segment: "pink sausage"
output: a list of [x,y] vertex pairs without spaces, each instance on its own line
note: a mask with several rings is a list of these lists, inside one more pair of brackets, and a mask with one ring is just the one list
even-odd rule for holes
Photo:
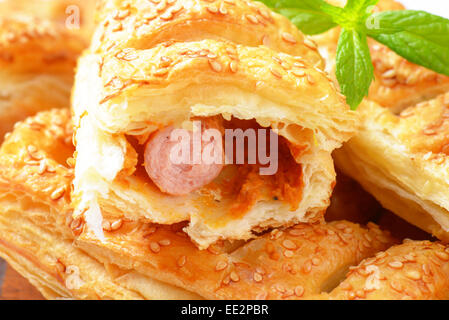
[[[175,150],[179,150],[180,140],[173,141],[171,136],[175,128],[170,126],[155,133],[146,144],[144,155],[146,172],[151,179],[162,192],[172,195],[185,195],[202,187],[213,181],[220,173],[223,167],[223,161],[215,161],[212,163],[206,163],[200,158],[200,163],[194,164],[193,160],[193,134],[190,130],[185,132],[190,136],[190,162],[189,159],[180,163],[172,160],[171,153]],[[206,142],[203,141],[201,145],[202,151],[207,145],[209,150],[215,150],[221,154],[224,160],[222,141],[220,136],[220,142],[213,139]],[[210,128],[217,129],[222,133],[222,128],[217,122],[204,120],[202,122],[202,132]],[[178,149],[173,148],[178,145]]]

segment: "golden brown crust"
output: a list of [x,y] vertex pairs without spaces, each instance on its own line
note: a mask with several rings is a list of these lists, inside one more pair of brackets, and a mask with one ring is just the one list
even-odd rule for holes
[[316,45],[308,39],[286,18],[273,12],[261,3],[245,0],[208,1],[202,0],[151,1],[143,0],[114,1],[102,1],[99,12],[101,22],[95,34],[91,48],[93,52],[114,50],[127,48],[142,49],[149,49],[162,42],[171,41],[179,41],[183,42],[207,39],[220,40],[229,40],[241,45],[254,46],[265,45],[275,50],[293,55],[302,57],[313,65],[322,68],[322,60],[316,49]]
[[328,295],[332,299],[343,299],[396,300],[447,300],[449,296],[448,288],[449,284],[449,247],[440,243],[434,243],[427,241],[406,241],[401,245],[392,247],[386,251],[364,261],[358,266],[350,270],[347,279]]
[[78,36],[66,30],[59,25],[52,22],[23,15],[10,15],[0,17],[0,135],[2,140],[4,134],[12,129],[14,123],[40,111],[51,108],[60,108],[65,107],[69,104],[70,94],[77,58],[85,46],[85,42]]
[[446,191],[448,184],[447,161],[448,157],[446,152],[448,124],[447,117],[447,111],[449,104],[449,94],[445,94],[434,99],[406,109],[396,117],[391,111],[371,102],[365,101],[359,108],[363,125],[361,131],[342,148],[334,154],[337,165],[344,171],[358,181],[381,202],[383,206],[394,212],[404,219],[443,240],[448,240],[449,223]]
[[44,296],[50,299],[61,298],[92,299],[199,299],[197,295],[144,276],[132,270],[121,269],[111,264],[103,265],[87,254],[73,246],[74,235],[78,232],[81,222],[73,220],[71,216],[69,189],[73,177],[72,160],[71,156],[74,150],[71,140],[72,134],[72,127],[69,110],[63,109],[41,113],[20,123],[16,124],[14,132],[7,137],[0,150],[0,255],[41,291]]

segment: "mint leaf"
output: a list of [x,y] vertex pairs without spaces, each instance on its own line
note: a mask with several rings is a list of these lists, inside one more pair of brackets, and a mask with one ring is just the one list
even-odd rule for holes
[[338,25],[333,21],[331,17],[326,14],[322,13],[318,13],[301,9],[291,8],[284,8],[282,9],[278,9],[278,12],[283,15],[290,19],[292,23],[296,25],[296,27],[304,33],[308,35],[314,35],[322,33]]
[[376,5],[379,1],[380,0],[348,0],[346,5],[344,9],[348,11],[350,11],[354,14],[361,15],[370,14],[371,12],[367,12],[370,7],[372,12],[372,8],[372,7]]
[[369,35],[388,34],[406,31],[412,34],[421,36],[434,43],[445,47],[449,47],[449,20],[439,16],[433,15],[423,11],[405,10],[399,11],[387,11],[373,14],[369,19],[373,22],[371,25],[367,25],[367,31]]
[[265,3],[269,7],[288,18],[305,34],[312,35],[322,33],[332,28],[337,26],[330,16],[325,13],[321,10],[321,6],[326,3],[322,0],[303,0],[299,1],[295,0],[262,0],[261,2]]
[[370,85],[374,77],[374,68],[372,63],[367,41],[366,35],[353,29],[342,29],[337,49],[336,66],[336,75],[339,82],[342,93],[346,96],[347,102],[354,111],[368,93]]
[[449,76],[449,48],[438,44],[430,40],[431,37],[426,37],[405,31],[391,34],[380,34],[372,36],[377,41],[387,46],[392,50],[409,61],[445,75]]

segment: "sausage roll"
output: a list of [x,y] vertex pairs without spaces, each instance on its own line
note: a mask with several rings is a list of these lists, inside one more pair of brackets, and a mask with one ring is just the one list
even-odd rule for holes
[[[296,223],[321,221],[336,179],[330,152],[352,136],[356,128],[357,119],[331,81],[320,68],[321,59],[313,43],[302,35],[284,18],[270,11],[261,4],[245,1],[217,1],[213,5],[202,1],[164,1],[157,5],[149,1],[136,0],[127,2],[107,1],[99,14],[103,19],[96,32],[91,47],[80,59],[73,94],[74,123],[76,130],[76,162],[73,197],[76,218],[83,217],[99,239],[105,240],[101,228],[102,216],[165,224],[172,224],[189,221],[185,228],[188,234],[203,249],[220,239],[245,240],[270,227],[288,226]],[[214,128],[215,137],[203,140],[204,149],[223,159],[225,132],[268,132],[257,149],[278,152],[276,173],[260,174],[267,166],[255,160],[206,163],[203,159],[187,163],[175,163],[171,157],[176,144],[171,137],[181,128],[193,141],[195,132],[204,132]],[[268,146],[274,141],[278,141],[278,148]],[[270,40],[263,45],[264,36]]]
[[[368,99],[374,101],[383,106],[388,108],[397,113],[406,108],[414,105],[424,100],[432,99],[441,94],[449,91],[449,77],[438,74],[423,67],[414,64],[399,56],[388,48],[372,39],[368,39],[372,59],[374,67],[374,73],[375,79],[372,84],[369,91]],[[325,33],[312,38],[319,44],[319,50],[326,61],[326,69],[335,79],[335,70],[336,52],[340,31],[337,27]],[[375,9],[376,11],[397,10],[401,10],[405,9],[403,5],[393,0],[380,0]],[[346,1],[340,0],[330,1],[341,5]]]
[[359,107],[358,111],[361,115],[363,126],[360,132],[346,144],[342,149],[335,152],[335,158],[340,168],[360,182],[363,187],[371,193],[387,208],[400,216],[404,219],[443,240],[449,241],[449,211],[447,192],[449,185],[449,178],[447,174],[447,134],[449,126],[449,94],[439,96],[433,100],[427,101],[406,109],[397,115],[373,102],[366,101]]
[[13,15],[9,16],[0,16],[0,136],[2,140],[6,132],[11,130],[15,122],[24,119],[28,116],[36,113],[41,110],[66,107],[70,100],[70,93],[73,82],[74,72],[77,57],[85,47],[85,42],[76,35],[51,22],[21,15]]

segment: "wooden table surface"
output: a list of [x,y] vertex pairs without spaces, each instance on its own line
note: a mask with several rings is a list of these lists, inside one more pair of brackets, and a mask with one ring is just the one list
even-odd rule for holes
[[43,296],[24,278],[8,265],[4,260],[0,258],[0,300],[44,300]]

